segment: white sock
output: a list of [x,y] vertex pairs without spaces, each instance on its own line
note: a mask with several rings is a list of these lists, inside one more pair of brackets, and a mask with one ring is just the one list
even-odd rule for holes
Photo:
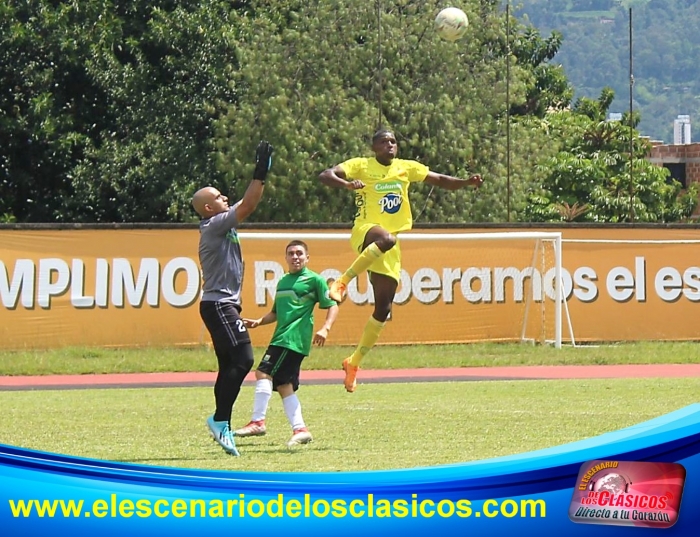
[[293,431],[306,427],[302,416],[301,405],[299,400],[296,394],[292,394],[282,400],[285,412]]
[[261,379],[256,382],[253,410],[251,421],[260,421],[265,419],[268,406],[272,393],[272,381],[268,379]]

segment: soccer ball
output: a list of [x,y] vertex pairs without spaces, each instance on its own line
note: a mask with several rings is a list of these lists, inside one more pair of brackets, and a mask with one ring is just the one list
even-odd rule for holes
[[463,37],[467,31],[468,23],[468,19],[466,15],[461,9],[454,7],[448,7],[439,12],[435,19],[435,25],[438,35],[445,40],[453,42]]

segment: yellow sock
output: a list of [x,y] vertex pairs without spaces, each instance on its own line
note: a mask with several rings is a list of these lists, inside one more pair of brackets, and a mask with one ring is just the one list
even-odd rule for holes
[[386,323],[378,321],[372,315],[367,322],[357,347],[350,358],[350,364],[357,367],[361,362],[364,357],[376,343]]
[[372,243],[364,249],[345,272],[339,279],[340,282],[346,285],[359,274],[366,270],[371,266],[373,262],[382,257],[385,253],[380,250],[376,243]]

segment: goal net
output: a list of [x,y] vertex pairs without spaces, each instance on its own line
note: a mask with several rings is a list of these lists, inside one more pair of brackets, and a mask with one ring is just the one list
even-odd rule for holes
[[[566,306],[561,297],[562,241],[560,232],[444,233],[413,232],[399,234],[402,269],[391,316],[380,339],[380,344],[453,343],[496,341],[524,341],[553,344],[560,348],[562,341],[562,317],[566,315]],[[242,232],[240,238],[246,262],[244,290],[244,307],[246,316],[261,314],[271,307],[276,283],[286,270],[284,249],[289,240],[302,240],[309,245],[310,261],[308,267],[329,280],[337,278],[352,262],[357,254],[349,248],[349,233],[306,233]],[[373,308],[374,300],[369,275],[364,273],[350,283],[346,301],[342,304],[329,344],[355,344]],[[316,321],[321,324],[325,315],[317,310]],[[258,312],[251,311],[251,301],[255,302]]]

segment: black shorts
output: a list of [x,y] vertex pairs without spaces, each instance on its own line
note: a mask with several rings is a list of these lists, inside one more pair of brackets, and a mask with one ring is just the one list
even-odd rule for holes
[[200,304],[200,314],[203,321],[211,336],[214,347],[217,351],[230,352],[236,347],[243,344],[251,344],[250,336],[240,316],[240,307],[231,302],[221,301],[202,301]]
[[301,364],[306,355],[278,346],[270,345],[257,368],[257,370],[272,377],[273,381],[273,390],[276,391],[278,386],[292,383],[294,391],[298,391]]

